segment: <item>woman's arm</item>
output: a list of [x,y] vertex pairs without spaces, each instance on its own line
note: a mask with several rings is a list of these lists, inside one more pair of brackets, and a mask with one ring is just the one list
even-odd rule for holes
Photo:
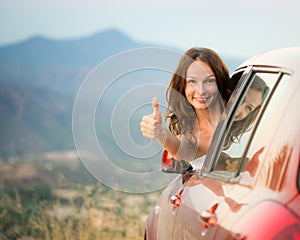
[[165,149],[177,160],[184,160],[189,161],[195,159],[197,154],[198,148],[196,144],[193,144],[189,141],[184,136],[178,137],[176,136],[167,129],[163,128],[162,123],[162,118],[159,109],[158,103],[155,97],[152,102],[153,108],[153,113],[149,115],[144,116],[140,125],[143,136],[150,139],[156,139],[159,144]]

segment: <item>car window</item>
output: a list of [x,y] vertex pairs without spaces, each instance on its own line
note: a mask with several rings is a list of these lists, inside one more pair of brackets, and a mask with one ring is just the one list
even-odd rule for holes
[[213,171],[215,173],[219,173],[231,176],[236,176],[240,168],[242,171],[247,165],[249,160],[255,153],[258,149],[248,149],[246,156],[244,153],[249,141],[256,122],[263,107],[266,102],[268,97],[273,90],[279,77],[279,73],[269,72],[257,72],[252,74],[249,80],[249,84],[245,87],[236,104],[232,105],[233,110],[227,125],[226,128],[226,134],[223,141],[222,147],[222,151],[214,164]]
[[299,118],[287,117],[285,116],[293,116],[291,113],[295,107],[289,108],[291,106],[293,95],[289,94],[294,90],[292,84],[289,84],[291,76],[285,73],[281,78],[281,79],[266,108],[260,121],[259,126],[256,130],[247,151],[250,159],[245,168],[240,181],[242,184],[251,185],[255,178],[256,173],[260,172],[257,184],[261,184],[275,191],[280,191],[282,186],[282,181],[293,152],[294,142],[298,132],[294,129],[299,123]]

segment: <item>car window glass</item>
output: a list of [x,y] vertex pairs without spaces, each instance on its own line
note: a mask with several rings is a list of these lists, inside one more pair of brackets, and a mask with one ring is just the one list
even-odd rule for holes
[[[288,84],[291,78],[290,75],[285,74],[281,79],[279,84],[271,98],[261,120],[249,147],[247,155],[250,159],[245,168],[241,181],[244,184],[250,184],[254,181],[254,177],[260,168],[260,176],[259,183],[273,190],[280,190],[282,177],[284,176],[286,169],[292,153],[295,131],[294,126],[297,126],[298,122],[297,118],[284,117],[282,109],[289,110],[288,106],[290,106],[291,101],[289,93],[293,92],[292,86]],[[268,149],[265,149],[266,143],[268,143]],[[266,134],[266,129],[268,130],[268,134]],[[264,162],[260,162],[262,158]]]
[[244,160],[240,163],[254,126],[259,114],[266,99],[274,87],[279,76],[279,73],[254,73],[250,79],[250,83],[240,97],[238,104],[235,104],[233,113],[231,120],[228,124],[227,129],[222,148],[223,150],[214,166],[213,172],[225,173],[227,175],[234,176],[238,169],[239,164],[243,164],[242,169],[244,168],[253,152],[249,151]]

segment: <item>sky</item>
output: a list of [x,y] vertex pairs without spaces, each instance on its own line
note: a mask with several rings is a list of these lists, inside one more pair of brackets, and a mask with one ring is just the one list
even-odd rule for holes
[[239,58],[247,58],[271,49],[285,47],[300,46],[300,0],[294,0],[205,0],[105,0],[0,0],[0,47],[23,41],[33,36],[39,35],[59,40],[64,39],[71,39],[88,36],[110,28],[119,29],[135,40],[141,42],[148,42],[179,48],[186,50],[191,47],[210,47],[222,55]]

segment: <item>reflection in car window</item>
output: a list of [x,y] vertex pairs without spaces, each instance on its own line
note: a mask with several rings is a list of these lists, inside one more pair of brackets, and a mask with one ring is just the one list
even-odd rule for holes
[[[247,165],[241,178],[241,182],[244,184],[249,185],[253,182],[253,178],[260,170],[259,179],[257,184],[261,184],[275,191],[280,191],[282,186],[282,179],[286,172],[287,167],[289,163],[293,149],[294,134],[296,134],[293,127],[298,124],[297,118],[284,118],[281,111],[284,109],[288,110],[287,106],[291,103],[291,99],[289,99],[289,93],[295,89],[290,88],[294,85],[288,84],[291,76],[285,73],[281,78],[280,82],[275,91],[272,95],[272,99],[269,101],[268,106],[264,112],[254,136],[247,151],[247,155],[251,159]],[[273,144],[268,144],[268,149],[265,150],[266,142]],[[271,133],[273,134],[266,134],[266,129]]]
[[241,169],[244,169],[249,159],[249,155],[242,159],[243,154],[255,123],[262,107],[271,90],[272,90],[279,76],[279,73],[256,73],[251,77],[250,84],[240,98],[239,103],[235,108],[233,117],[227,128],[228,130],[223,145],[223,150],[215,164],[214,171],[221,171],[226,173],[229,175],[234,175],[237,171],[239,164],[242,164]]

